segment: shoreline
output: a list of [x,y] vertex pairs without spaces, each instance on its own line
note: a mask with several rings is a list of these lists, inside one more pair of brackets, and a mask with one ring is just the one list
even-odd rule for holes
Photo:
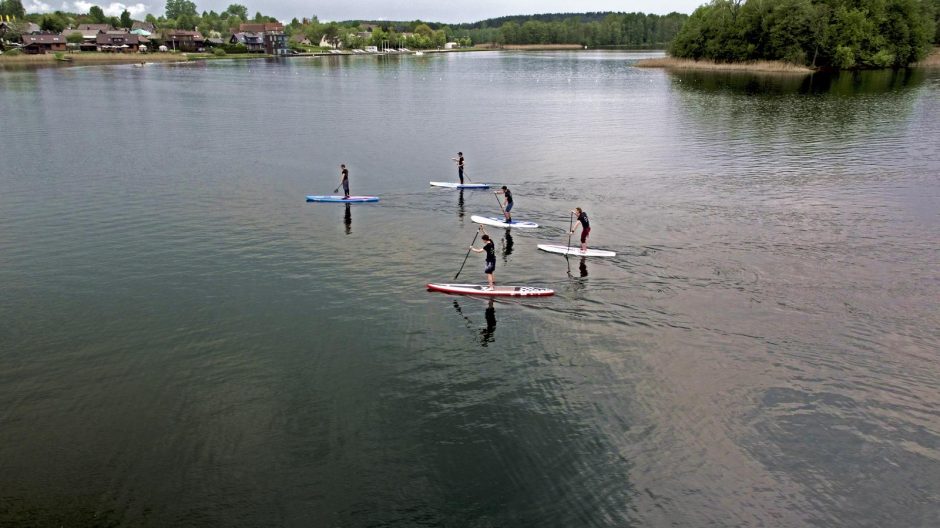
[[743,63],[718,63],[708,60],[679,59],[669,56],[661,58],[641,59],[635,63],[635,67],[692,70],[733,71],[771,73],[808,74],[816,71],[811,68],[781,61],[758,61]]
[[110,64],[132,64],[144,62],[151,63],[162,62],[184,62],[191,59],[185,54],[156,53],[140,54],[87,53],[64,53],[63,57],[67,60],[57,60],[54,54],[26,55],[8,56],[0,54],[0,65],[65,65]]
[[940,47],[935,47],[931,52],[924,60],[918,62],[913,65],[915,67],[940,67]]

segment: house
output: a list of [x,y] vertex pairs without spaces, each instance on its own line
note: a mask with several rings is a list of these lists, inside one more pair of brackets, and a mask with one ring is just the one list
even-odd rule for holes
[[145,31],[149,34],[147,36],[156,32],[155,26],[151,22],[146,22],[134,21],[130,29],[133,32],[139,30]]
[[47,34],[27,35],[23,34],[22,37],[23,46],[22,50],[26,53],[33,54],[44,54],[52,52],[63,52],[67,50],[67,42],[64,36],[56,34]]
[[140,46],[146,46],[151,42],[146,37],[124,31],[109,31],[97,33],[96,42],[99,51],[128,52],[133,52],[138,51]]
[[264,53],[264,43],[263,34],[255,33],[247,33],[247,32],[243,34],[244,36],[244,44],[248,49],[249,53],[255,52]]
[[321,47],[325,47],[335,49],[341,48],[342,44],[341,40],[337,37],[333,37],[331,38],[324,34],[321,38],[319,45]]
[[306,35],[302,33],[296,33],[290,37],[289,42],[293,44],[296,44],[308,46],[312,45],[312,43]]
[[277,32],[284,32],[284,26],[280,22],[268,23],[242,23],[239,27],[239,32],[254,33]]
[[[61,33],[63,37],[67,39],[70,34],[74,33],[78,33],[82,35],[82,42],[77,47],[82,51],[96,51],[98,46],[97,41],[97,36],[102,30],[95,30],[87,29],[83,30],[77,29],[66,29]],[[69,47],[73,48],[77,46],[69,44]]]
[[291,53],[287,43],[287,36],[282,32],[268,31],[263,34],[264,51],[270,55],[287,55]]
[[261,53],[265,51],[264,46],[264,39],[262,34],[247,32],[239,32],[232,35],[229,40],[229,44],[241,44],[245,46],[250,53],[255,52]]
[[163,40],[165,45],[170,49],[188,52],[192,52],[204,48],[205,43],[205,39],[198,31],[171,29],[165,31]]
[[79,24],[76,29],[83,32],[88,31],[93,31],[96,33],[100,31],[110,31],[114,29],[110,24]]
[[443,48],[448,50],[455,49],[459,47],[457,43],[455,42],[446,42]]

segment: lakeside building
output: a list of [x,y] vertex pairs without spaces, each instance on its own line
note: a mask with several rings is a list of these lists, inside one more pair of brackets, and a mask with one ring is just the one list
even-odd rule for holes
[[42,54],[58,52],[63,52],[67,50],[66,39],[62,34],[31,34],[29,35],[22,35],[22,39],[23,45],[22,49],[25,53],[32,54]]

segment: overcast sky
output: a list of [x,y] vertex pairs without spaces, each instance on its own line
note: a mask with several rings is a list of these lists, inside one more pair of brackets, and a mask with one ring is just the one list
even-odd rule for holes
[[[251,15],[258,11],[286,22],[295,16],[299,19],[315,15],[322,21],[359,19],[390,20],[420,20],[449,23],[474,22],[488,18],[510,15],[568,12],[612,11],[666,14],[673,11],[689,13],[707,0],[522,0],[263,0],[194,0],[199,12],[213,10],[220,13],[232,2],[245,5]],[[57,10],[85,13],[91,5],[100,5],[106,14],[117,16],[126,8],[135,18],[142,19],[147,12],[159,16],[165,13],[165,0],[144,0],[140,2],[98,2],[83,0],[21,0],[27,12],[47,12]]]

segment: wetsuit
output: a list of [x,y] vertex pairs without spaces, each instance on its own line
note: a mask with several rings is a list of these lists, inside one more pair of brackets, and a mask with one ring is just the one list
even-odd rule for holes
[[461,154],[458,159],[458,173],[460,181],[460,184],[464,184],[464,158]]
[[486,254],[485,259],[485,265],[484,274],[490,274],[495,271],[496,263],[495,245],[493,241],[490,240],[482,247]]
[[343,168],[341,173],[342,175],[342,185],[345,194],[344,198],[349,198],[350,195],[349,188],[348,169]]
[[577,216],[577,221],[581,222],[582,226],[581,243],[586,243],[588,237],[591,230],[589,221],[587,213],[583,211]]
[[506,201],[506,205],[504,209],[507,214],[512,210],[513,204],[513,200],[511,191],[508,188],[503,191]]

